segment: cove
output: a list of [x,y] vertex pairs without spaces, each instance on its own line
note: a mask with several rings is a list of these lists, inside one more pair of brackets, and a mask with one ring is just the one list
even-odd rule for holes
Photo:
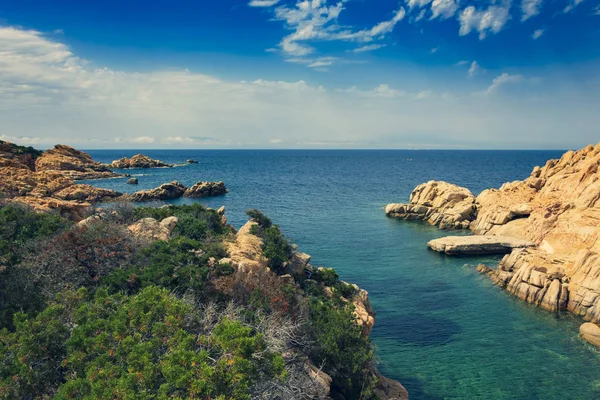
[[[432,179],[443,180],[467,187],[475,194],[488,187],[498,187],[505,182],[526,177],[534,166],[560,156],[563,152],[505,151],[143,151],[147,155],[173,164],[194,158],[200,163],[168,169],[126,171],[138,176],[140,184],[133,189],[121,179],[86,182],[124,192],[151,188],[175,179],[187,185],[200,180],[223,180],[231,191],[228,195],[198,201],[211,208],[225,205],[230,222],[239,227],[245,220],[244,209],[259,208],[272,218],[303,250],[313,256],[313,264],[336,268],[343,279],[356,283],[369,292],[377,317],[372,335],[383,372],[406,385],[412,399],[600,399],[600,353],[577,337],[578,318],[565,314],[553,314],[524,303],[493,285],[487,278],[476,273],[475,266],[481,262],[494,264],[498,258],[451,258],[426,250],[426,241],[449,234],[425,224],[386,219],[381,207],[390,202],[405,202],[414,186]],[[89,151],[95,159],[104,163],[136,153],[132,151]]]

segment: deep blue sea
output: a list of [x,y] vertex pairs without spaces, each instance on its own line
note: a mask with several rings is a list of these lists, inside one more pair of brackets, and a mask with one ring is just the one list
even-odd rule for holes
[[[138,187],[125,184],[126,178],[86,182],[124,192],[153,188],[174,179],[189,185],[201,180],[223,180],[231,192],[224,196],[197,200],[214,209],[225,204],[229,221],[239,228],[246,220],[244,210],[257,207],[269,215],[302,250],[312,255],[314,264],[336,268],[342,279],[356,283],[368,291],[377,315],[372,337],[382,372],[406,385],[412,399],[524,399],[531,400],[600,399],[600,352],[578,338],[578,328],[582,321],[568,314],[558,315],[535,308],[512,297],[474,270],[479,262],[496,263],[498,258],[450,258],[426,250],[426,241],[449,234],[425,224],[387,219],[382,207],[389,202],[406,202],[415,186],[432,179],[443,180],[467,187],[476,194],[484,189],[527,177],[534,166],[544,164],[548,158],[559,158],[562,152],[551,151],[198,151],[143,151],[145,155],[172,163],[184,163],[186,159],[196,159],[200,163],[173,168],[129,171],[140,179]],[[96,160],[103,162],[134,155],[136,151],[97,151],[89,151]]]

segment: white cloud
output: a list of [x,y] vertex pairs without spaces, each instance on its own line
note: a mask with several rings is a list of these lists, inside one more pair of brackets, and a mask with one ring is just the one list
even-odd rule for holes
[[532,37],[535,41],[536,40],[542,36],[544,34],[545,30],[543,29],[538,29],[533,32]]
[[513,84],[521,82],[525,79],[522,75],[511,75],[507,73],[503,73],[494,79],[492,83],[485,92],[485,95],[489,96],[497,92],[503,86],[507,84]]
[[432,16],[429,18],[432,20],[438,17],[443,20],[450,18],[454,16],[459,7],[457,0],[434,0],[431,6]]
[[522,16],[521,21],[525,21],[530,18],[539,14],[541,6],[542,6],[543,0],[522,0],[521,7],[522,12]]
[[367,45],[356,48],[352,50],[351,51],[351,52],[358,53],[373,51],[387,46],[384,44],[370,44],[372,45]]
[[292,32],[281,40],[279,47],[289,56],[304,57],[316,51],[310,43],[321,41],[348,41],[365,43],[380,39],[391,32],[397,23],[405,17],[405,9],[401,8],[395,12],[393,17],[389,20],[381,22],[371,28],[357,31],[337,24],[337,18],[344,9],[345,0],[340,1],[334,5],[327,5],[327,0],[305,0],[296,2],[295,7],[282,6],[275,9],[275,20],[283,21]]
[[139,136],[141,137],[136,137],[131,140],[131,142],[136,143],[150,144],[155,142],[155,138],[147,136]]
[[483,40],[489,32],[496,34],[500,32],[510,17],[509,13],[510,3],[505,1],[504,5],[498,6],[494,5],[490,6],[485,10],[477,10],[473,5],[466,8],[460,13],[459,18],[460,25],[459,34],[462,36],[469,34],[473,30],[479,31],[479,39]]
[[481,70],[481,68],[477,61],[473,61],[468,71],[468,75],[472,77],[478,74]]
[[584,1],[582,0],[570,0],[569,4],[565,7],[563,11],[564,13],[568,13],[578,6],[580,4]]
[[435,47],[435,48],[430,49],[430,53],[433,54],[435,54],[439,49],[439,47]]
[[462,60],[458,62],[454,65],[458,66],[462,66],[470,63],[469,62],[468,60]]
[[600,3],[594,10],[594,15],[600,15]]
[[427,9],[421,9],[419,13],[414,19],[415,22],[417,22],[423,19],[426,13]]
[[430,3],[433,0],[407,0],[406,3],[411,10],[416,7],[423,7]]
[[276,5],[281,0],[251,0],[248,5],[251,7],[270,7]]
[[[456,87],[458,92],[448,93],[447,86],[437,92],[434,79],[419,79],[398,69],[399,80],[407,86],[402,90],[387,82],[372,89],[356,88],[340,91],[333,87],[324,88],[301,80],[283,81],[253,78],[246,81],[231,81],[193,71],[172,69],[141,72],[126,72],[108,68],[99,68],[77,57],[65,44],[50,40],[39,32],[0,26],[0,138],[44,148],[60,142],[83,148],[135,148],[252,147],[257,148],[290,146],[377,147],[459,147],[539,146],[574,147],[568,143],[592,142],[597,136],[598,110],[597,86],[583,84],[577,96],[588,90],[589,97],[573,97],[573,92],[551,92],[552,80],[544,88],[544,102],[529,102],[525,96],[497,96],[479,97],[467,96],[473,89]],[[497,78],[487,91],[494,94],[501,86],[527,79],[505,74]],[[273,138],[282,139],[281,144],[271,143]],[[565,138],[564,131],[574,132]]]

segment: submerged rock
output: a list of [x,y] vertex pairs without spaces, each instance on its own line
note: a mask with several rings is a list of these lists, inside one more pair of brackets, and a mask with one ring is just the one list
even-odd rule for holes
[[144,168],[158,168],[173,167],[173,165],[162,162],[162,161],[153,159],[147,156],[141,154],[137,154],[130,158],[124,157],[118,160],[114,160],[109,166],[109,167],[117,169]]
[[476,215],[475,197],[468,189],[444,182],[440,181],[431,181],[418,186],[411,194],[409,204],[388,204],[385,209],[385,212],[388,217],[410,220],[423,220],[442,229],[463,229],[468,228],[471,222],[475,219]]
[[137,185],[139,183],[138,178],[131,178],[129,179],[128,179],[126,183],[128,184]]
[[189,164],[198,164],[198,161],[191,159],[189,159],[185,161]]
[[509,253],[516,248],[525,248],[535,246],[534,243],[521,239],[504,236],[492,236],[474,235],[472,236],[451,236],[433,240],[427,243],[427,246],[434,251],[445,253],[449,255],[474,255],[497,254],[504,254]]

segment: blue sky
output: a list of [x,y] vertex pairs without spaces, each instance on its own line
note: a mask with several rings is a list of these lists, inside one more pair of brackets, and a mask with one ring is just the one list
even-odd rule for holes
[[574,148],[599,141],[600,77],[600,2],[596,0],[407,0],[402,2],[386,0],[312,0],[128,1],[4,0],[0,5],[0,120],[0,138],[45,147],[61,141],[87,148],[465,148]]

